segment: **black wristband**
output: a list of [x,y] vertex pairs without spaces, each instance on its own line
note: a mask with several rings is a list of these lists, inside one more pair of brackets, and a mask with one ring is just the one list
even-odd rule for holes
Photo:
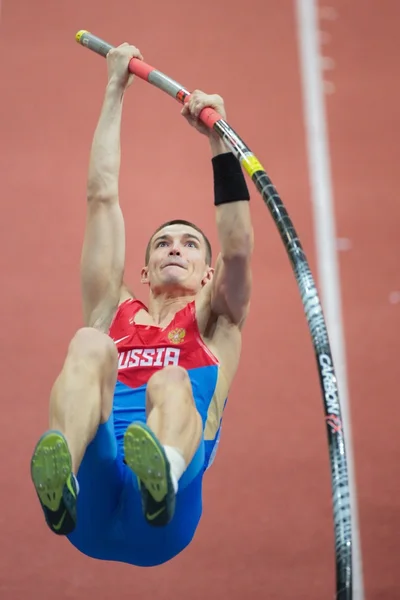
[[245,200],[250,201],[250,196],[246,182],[239,160],[235,157],[233,153],[229,152],[218,155],[212,158],[212,162],[214,182],[214,202],[215,206],[228,203]]

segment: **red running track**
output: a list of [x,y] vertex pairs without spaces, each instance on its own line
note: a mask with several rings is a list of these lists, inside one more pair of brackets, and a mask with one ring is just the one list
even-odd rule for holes
[[[255,0],[251,6],[233,2],[228,14],[223,4],[205,0],[199,10],[183,1],[138,3],[117,0],[113,6],[92,1],[57,3],[47,0],[6,2],[2,8],[1,57],[3,70],[1,104],[2,207],[0,264],[2,279],[2,349],[1,522],[3,557],[0,567],[0,597],[7,599],[103,600],[140,598],[209,600],[254,598],[319,600],[334,597],[334,561],[330,479],[325,427],[312,347],[294,277],[272,220],[256,193],[252,202],[256,237],[254,299],[245,335],[241,368],[231,394],[218,458],[206,479],[204,517],[192,546],[174,561],[156,569],[143,570],[91,560],[46,530],[29,480],[29,460],[34,443],[47,424],[48,392],[63,360],[68,341],[80,324],[79,262],[85,215],[85,189],[89,150],[106,80],[105,61],[75,44],[74,32],[84,27],[116,44],[126,40],[139,45],[147,61],[189,87],[222,94],[226,100],[228,119],[265,164],[294,221],[315,274],[317,267],[309,184],[294,1]],[[350,239],[350,249],[339,254],[366,591],[368,600],[400,598],[400,578],[397,567],[399,518],[398,370],[400,297],[398,227],[398,155],[400,89],[397,84],[398,22],[400,6],[396,0],[372,0],[367,11],[361,1],[331,0],[338,19],[321,21],[321,28],[332,35],[323,52],[335,60],[335,69],[325,74],[337,89],[327,100],[338,237]],[[127,223],[129,282],[144,300],[138,281],[146,240],[159,221],[177,216],[194,220],[216,241],[207,143],[184,124],[175,102],[139,80],[126,98],[123,128],[122,201]]]

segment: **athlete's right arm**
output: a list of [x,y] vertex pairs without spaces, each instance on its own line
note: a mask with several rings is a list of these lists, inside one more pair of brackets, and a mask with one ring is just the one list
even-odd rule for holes
[[119,203],[120,135],[123,101],[126,89],[132,82],[133,78],[128,71],[128,64],[132,57],[143,59],[138,49],[126,43],[109,52],[107,57],[108,79],[103,105],[93,139],[90,157],[87,187],[87,212],[85,232],[81,260],[81,281],[84,321],[85,325],[107,331],[119,302],[123,288],[123,281],[125,261],[125,227],[122,211]]

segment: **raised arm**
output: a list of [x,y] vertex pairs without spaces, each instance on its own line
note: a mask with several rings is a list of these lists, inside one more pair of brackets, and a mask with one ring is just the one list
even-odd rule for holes
[[123,282],[125,259],[125,229],[123,216],[119,201],[120,139],[121,122],[124,94],[134,78],[128,71],[128,64],[132,57],[143,59],[138,49],[127,44],[123,44],[109,52],[107,57],[108,81],[100,115],[93,139],[90,157],[87,186],[87,210],[86,225],[81,260],[81,281],[84,321],[85,325],[92,326],[104,331],[108,329],[116,309],[124,292]]
[[197,118],[202,109],[211,106],[224,118],[226,117],[223,99],[217,95],[207,95],[197,90],[192,94],[188,104],[181,112],[197,130],[208,136],[212,155],[215,192],[215,197],[221,203],[216,206],[216,217],[217,229],[221,250],[216,262],[214,275],[211,284],[211,310],[218,315],[224,315],[241,329],[248,313],[252,285],[251,260],[253,249],[253,230],[250,213],[248,190],[239,162],[220,138],[206,128]]
[[220,141],[214,141],[211,137],[210,141],[213,160],[214,184],[220,179],[229,178],[231,183],[225,187],[225,194],[234,184],[236,188],[230,201],[216,206],[216,216],[217,230],[221,251],[216,262],[214,276],[212,280],[211,309],[218,314],[224,314],[230,318],[232,322],[240,327],[244,324],[249,308],[252,284],[251,261],[253,249],[253,229],[251,221],[250,209],[244,177],[242,173],[240,164],[227,147]]

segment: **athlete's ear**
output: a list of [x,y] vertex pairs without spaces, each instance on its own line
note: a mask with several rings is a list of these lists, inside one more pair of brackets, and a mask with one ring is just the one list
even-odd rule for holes
[[148,267],[143,267],[141,271],[141,283],[144,284],[148,284],[149,282],[148,271]]
[[214,273],[214,268],[209,267],[206,272],[202,280],[202,286],[206,285],[213,277]]

